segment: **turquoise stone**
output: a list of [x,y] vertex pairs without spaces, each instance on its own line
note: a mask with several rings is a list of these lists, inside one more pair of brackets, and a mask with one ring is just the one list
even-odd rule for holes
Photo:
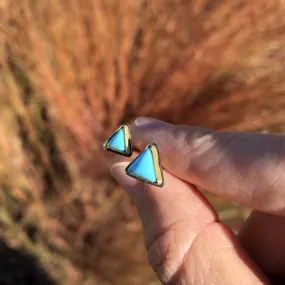
[[109,141],[108,140],[107,146],[117,150],[123,152],[126,150],[125,141],[124,133],[123,128],[121,128],[115,133]]
[[129,166],[127,169],[127,172],[134,175],[135,176],[145,179],[153,183],[154,183],[158,180],[156,178],[154,164],[152,154],[150,148],[148,148],[142,152]]

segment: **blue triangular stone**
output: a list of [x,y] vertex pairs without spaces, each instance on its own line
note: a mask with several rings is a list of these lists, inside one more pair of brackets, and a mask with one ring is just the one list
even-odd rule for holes
[[127,172],[134,175],[135,176],[145,179],[153,183],[155,183],[157,180],[155,173],[154,163],[153,160],[151,150],[148,148],[138,156],[130,165],[127,169]]
[[110,147],[119,151],[124,152],[126,149],[125,142],[125,138],[123,128],[121,128],[116,132],[108,142],[107,145],[107,147]]

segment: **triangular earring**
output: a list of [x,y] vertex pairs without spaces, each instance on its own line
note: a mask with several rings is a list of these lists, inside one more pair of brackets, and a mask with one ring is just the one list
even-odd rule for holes
[[155,186],[162,187],[164,183],[163,173],[162,171],[158,149],[155,143],[147,145],[145,149],[134,161],[130,163],[126,169],[126,174],[132,177],[147,183]]
[[132,143],[131,139],[130,128],[128,124],[124,124],[118,128],[113,134],[103,145],[104,150],[109,151],[125,156],[129,157],[133,154],[132,147]]

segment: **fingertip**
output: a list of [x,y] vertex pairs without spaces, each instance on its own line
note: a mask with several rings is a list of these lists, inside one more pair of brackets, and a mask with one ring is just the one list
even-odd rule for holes
[[140,117],[136,118],[136,119],[133,124],[138,127],[146,127],[151,125],[151,126],[155,125],[157,126],[162,125],[166,125],[169,123],[160,120],[158,119],[146,117]]
[[130,162],[130,158],[120,157],[119,156],[114,158],[113,162],[110,167],[110,172],[113,177],[122,187],[127,193],[130,197],[133,202],[136,203],[140,200],[141,194],[142,196],[141,191],[138,190],[140,187],[141,182],[127,175],[125,170],[129,164]]
[[138,117],[131,125],[131,129],[135,131],[151,130],[152,129],[164,127],[171,126],[172,124],[154,118],[144,117]]
[[122,161],[116,161],[118,162],[114,162],[110,167],[110,170],[111,174],[116,176],[117,174],[118,173],[122,173],[120,172],[124,173],[123,172],[122,170],[126,168],[129,164],[128,162]]
[[131,125],[130,127],[132,135],[134,146],[137,150],[140,150],[144,149],[147,144],[154,142],[160,147],[160,145],[164,145],[162,143],[164,139],[165,131],[174,125],[157,119],[145,117],[138,117]]
[[126,161],[121,159],[122,158],[116,158],[116,159],[112,164],[110,167],[110,172],[112,176],[116,179],[121,186],[125,188],[129,188],[134,186],[136,182],[136,180],[127,175],[126,174],[125,170],[129,164],[130,163]]

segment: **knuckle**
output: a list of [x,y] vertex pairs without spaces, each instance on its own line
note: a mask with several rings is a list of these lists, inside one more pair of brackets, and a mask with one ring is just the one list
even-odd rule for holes
[[173,259],[173,255],[176,250],[176,246],[174,240],[174,232],[171,230],[165,233],[157,239],[155,241],[150,247],[148,251],[148,258],[149,262],[159,278],[163,284],[167,284],[173,277],[177,270],[177,265]]
[[194,161],[194,158],[201,154],[210,147],[213,135],[211,130],[206,129],[197,127],[192,127],[180,125],[176,126],[173,126],[173,131],[172,129],[170,141],[174,142],[173,149],[175,150],[174,153],[183,153],[185,157],[184,161],[185,163],[184,167],[186,167]]
[[213,154],[217,141],[217,137],[216,133],[210,130],[202,128],[194,127],[185,129],[185,127],[180,127],[182,128],[178,128],[176,136],[179,138],[177,148],[182,149],[185,154],[184,167],[187,171],[191,172],[195,172],[199,171],[199,167],[207,164],[201,164],[201,159],[207,159],[209,153]]
[[173,253],[174,247],[174,243],[173,232],[169,231],[157,239],[150,247],[148,251],[148,258],[151,265],[154,271],[155,271],[162,281],[166,282],[171,279],[172,275],[176,272],[173,272],[174,270],[170,264],[171,256],[172,251]]
[[173,279],[176,275],[182,265],[184,257],[189,247],[189,242],[186,235],[181,233],[181,229],[185,229],[186,225],[184,224],[188,221],[181,220],[176,222],[169,227],[160,235],[154,240],[148,248],[148,258],[149,262],[159,278],[163,284],[170,284]]
[[233,134],[229,134],[214,132],[214,131],[202,128],[195,128],[195,130],[191,131],[186,134],[185,141],[188,148],[186,152],[185,166],[186,172],[199,175],[201,173],[213,173],[213,171],[218,171],[215,167],[223,162],[228,155],[230,145],[235,141],[236,136]]

